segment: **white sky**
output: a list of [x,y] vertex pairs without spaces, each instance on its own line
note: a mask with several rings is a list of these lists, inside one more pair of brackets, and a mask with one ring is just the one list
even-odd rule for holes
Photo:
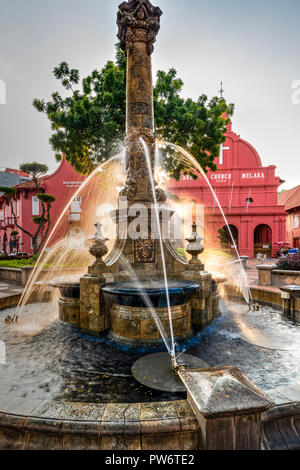
[[[264,165],[276,164],[278,168],[277,174],[288,182],[282,187],[287,189],[300,183],[300,150],[299,143],[300,105],[292,104],[292,83],[300,78],[300,51],[299,30],[300,4],[298,0],[153,0],[164,12],[161,22],[162,26],[153,58],[153,71],[175,67],[185,84],[184,95],[196,99],[202,92],[211,97],[217,93],[223,80],[226,98],[237,106],[233,121],[233,129],[256,148],[260,154]],[[47,163],[52,171],[57,166],[48,141],[50,134],[50,127],[46,117],[34,110],[31,104],[34,98],[48,98],[53,91],[60,90],[59,85],[52,75],[52,69],[64,59],[80,71],[82,77],[114,58],[114,45],[117,40],[116,13],[119,0],[1,0],[0,31],[0,79],[6,83],[6,105],[0,105],[0,166],[18,167],[20,163],[36,160]]]

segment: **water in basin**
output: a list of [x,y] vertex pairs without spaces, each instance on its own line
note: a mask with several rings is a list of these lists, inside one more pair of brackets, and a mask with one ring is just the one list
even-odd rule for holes
[[[127,347],[117,351],[105,336],[98,339],[83,335],[76,329],[60,322],[52,304],[36,304],[26,306],[19,324],[7,325],[4,320],[6,315],[13,314],[15,309],[7,309],[0,312],[0,340],[6,344],[6,364],[0,364],[0,375],[1,393],[15,396],[49,400],[53,399],[86,402],[134,402],[163,401],[184,398],[185,394],[175,394],[155,392],[144,387],[135,381],[131,374],[131,367],[136,360],[150,351],[145,349],[134,353]],[[280,311],[270,307],[262,307],[259,312],[247,313],[247,306],[241,303],[228,303],[222,307],[222,316],[215,320],[211,326],[198,333],[185,345],[187,352],[200,358],[211,366],[235,365],[260,387],[266,390],[300,380],[300,327],[282,318]]]

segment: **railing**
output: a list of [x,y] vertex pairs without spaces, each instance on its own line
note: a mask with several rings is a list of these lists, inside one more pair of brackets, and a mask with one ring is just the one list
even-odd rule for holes
[[0,229],[11,228],[13,228],[15,225],[15,219],[12,217],[7,217],[1,220],[0,221]]

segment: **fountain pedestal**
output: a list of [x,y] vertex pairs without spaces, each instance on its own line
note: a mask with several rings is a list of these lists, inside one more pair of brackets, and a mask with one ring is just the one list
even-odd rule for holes
[[234,367],[186,370],[181,370],[177,373],[188,391],[188,400],[198,420],[200,428],[200,450],[261,450],[261,431],[262,427],[261,414],[274,405],[270,398],[257,387],[238,369]]
[[97,230],[95,236],[91,239],[92,243],[90,248],[90,252],[96,259],[93,265],[88,268],[88,274],[81,278],[80,283],[80,327],[82,331],[96,336],[109,329],[110,323],[110,318],[109,313],[106,308],[101,289],[103,285],[107,282],[107,275],[109,274],[109,270],[102,258],[107,254],[108,250],[106,246],[106,239],[102,236],[100,224],[96,224]]
[[[172,245],[167,224],[173,212],[166,204],[166,194],[154,181],[155,149],[153,91],[151,58],[155,41],[160,28],[161,9],[151,4],[149,0],[133,0],[120,4],[117,17],[118,35],[121,49],[125,52],[127,60],[126,103],[126,128],[125,145],[126,149],[125,168],[127,176],[125,187],[121,190],[119,208],[113,215],[116,223],[118,236],[114,249],[106,262],[89,269],[89,273],[81,279],[80,312],[80,328],[95,335],[110,328],[109,335],[119,341],[139,344],[161,342],[156,322],[150,309],[146,306],[137,308],[129,305],[110,304],[105,305],[103,297],[102,288],[109,273],[113,282],[125,282],[131,279],[147,279],[164,280],[165,275],[170,279],[183,281],[197,281],[200,285],[198,291],[192,294],[190,298],[180,304],[171,306],[175,335],[181,341],[191,336],[193,332],[192,326],[203,327],[211,322],[218,308],[217,295],[213,302],[212,283],[212,276],[206,271],[198,256],[204,250],[195,224],[189,241],[188,252],[193,256],[189,264],[182,260]],[[155,308],[168,336],[170,329],[170,320],[167,305],[159,309]],[[155,211],[154,202],[158,207],[159,215]],[[133,225],[134,233],[130,232]],[[159,232],[163,239],[161,243]]]

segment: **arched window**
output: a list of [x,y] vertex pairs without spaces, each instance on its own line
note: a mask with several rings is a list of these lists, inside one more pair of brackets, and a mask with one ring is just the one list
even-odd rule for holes
[[234,243],[238,249],[238,244],[239,232],[237,227],[231,224],[227,225],[229,226],[224,226],[223,228],[218,230],[219,234],[218,238],[219,238],[221,245],[222,248],[227,250],[234,249]]
[[272,230],[269,226],[265,224],[260,224],[262,225],[257,226],[254,232],[254,243],[257,244],[267,244],[272,243]]
[[258,254],[262,254],[268,256],[266,257],[271,257],[272,255],[272,230],[269,226],[265,224],[261,224],[256,227],[254,231],[254,253],[256,257]]

